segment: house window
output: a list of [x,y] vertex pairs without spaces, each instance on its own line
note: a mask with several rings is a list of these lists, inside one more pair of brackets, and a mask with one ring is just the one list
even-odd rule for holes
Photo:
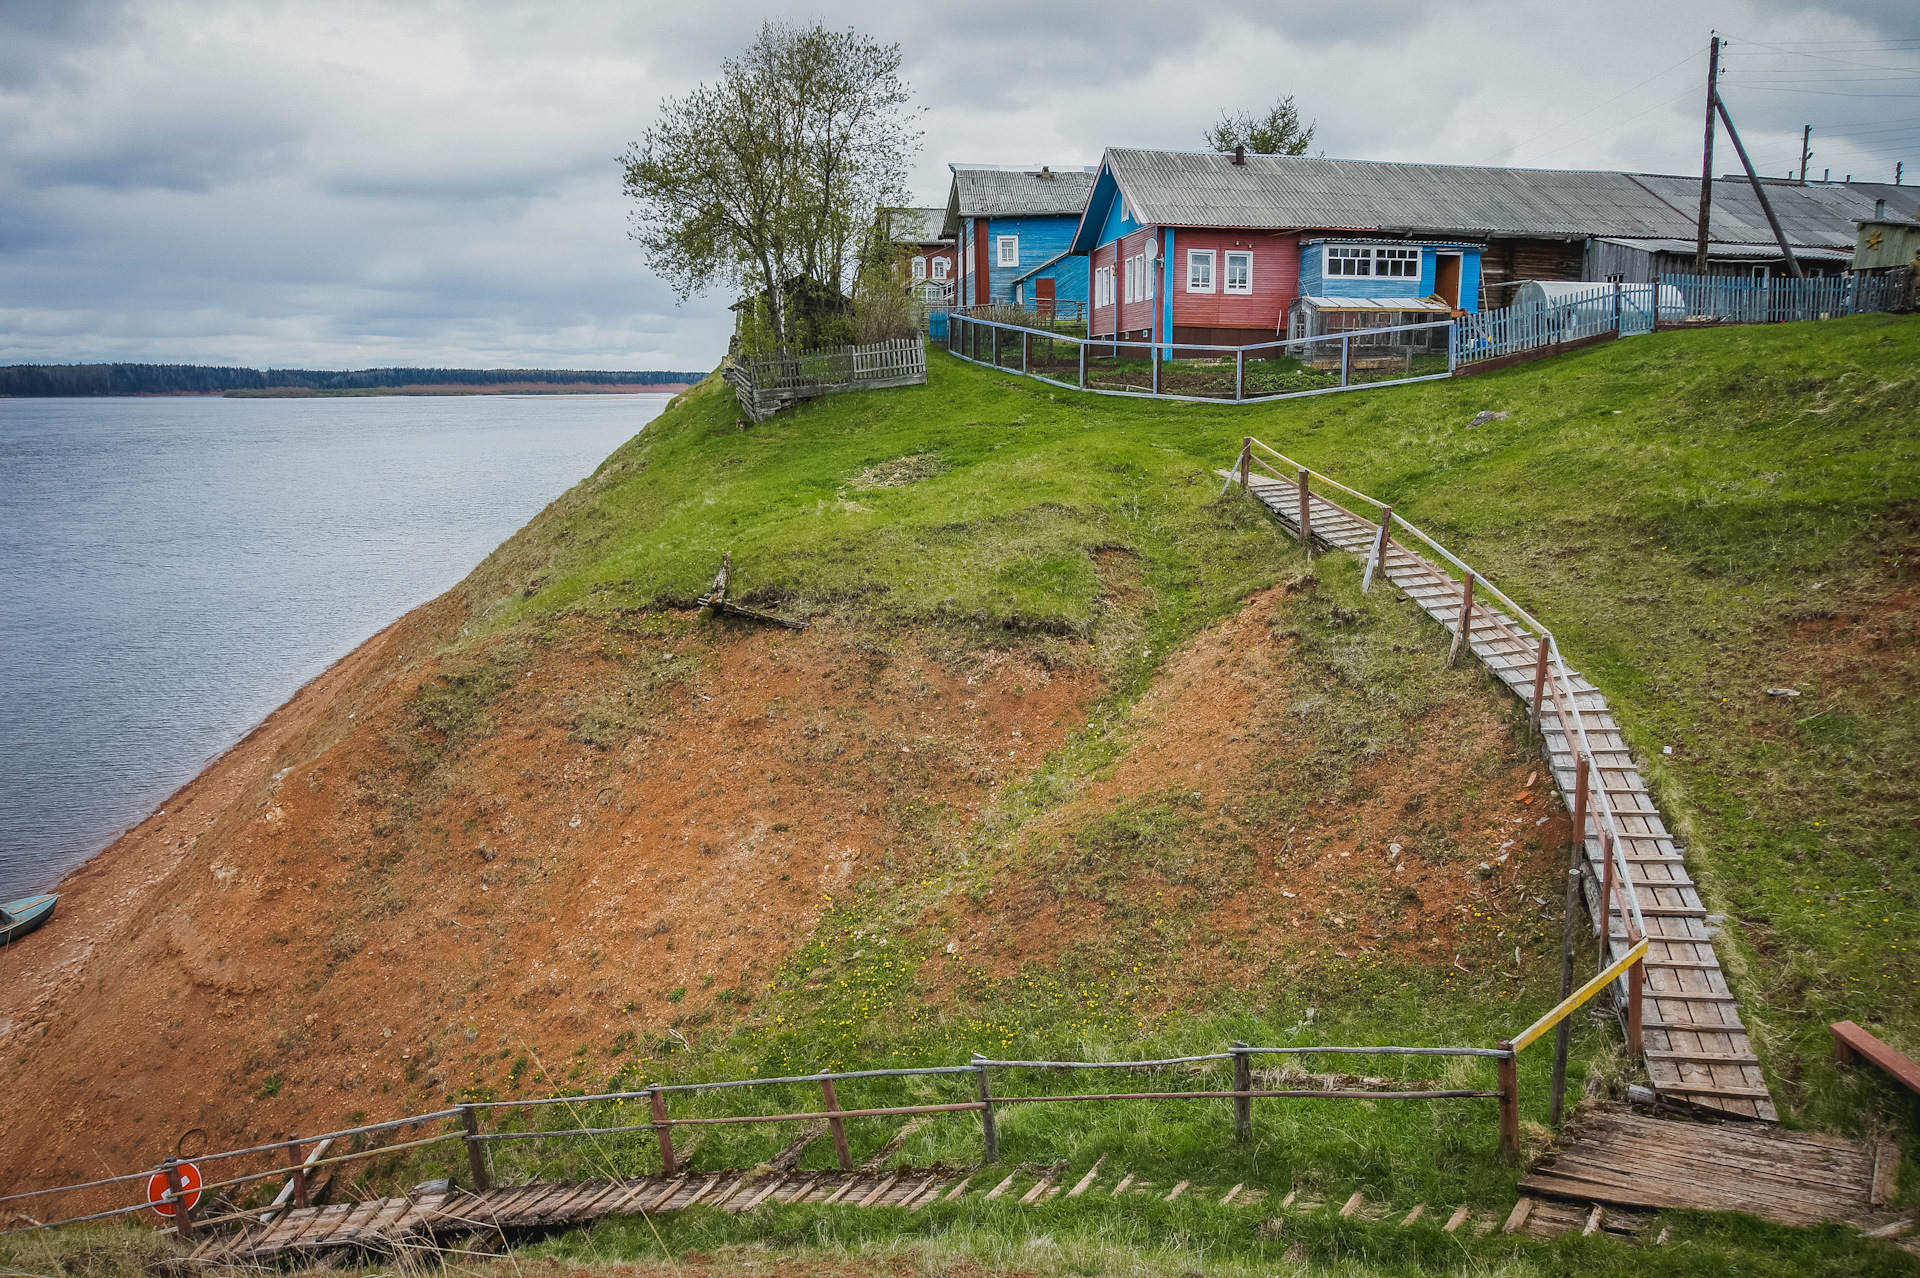
[[1137,275],[1134,258],[1128,258],[1125,263],[1123,272],[1124,278],[1123,286],[1125,302],[1130,303],[1136,301]]
[[924,280],[927,276],[927,258],[915,256],[912,260],[912,278],[917,282]]
[[1396,249],[1380,248],[1375,250],[1375,275],[1400,278],[1418,278],[1420,271],[1420,252],[1416,249]]
[[1024,306],[1024,283],[1015,285],[1014,296],[1014,301],[1016,306]]
[[1248,252],[1227,252],[1225,256],[1224,271],[1224,292],[1230,294],[1250,294],[1252,290],[1251,276],[1252,272],[1252,254]]
[[1093,285],[1093,304],[1097,307],[1103,307],[1111,304],[1111,267],[1100,267],[1095,270]]
[[1214,252],[1210,250],[1189,250],[1187,257],[1188,272],[1187,291],[1191,293],[1214,293]]
[[1331,245],[1326,248],[1325,274],[1329,276],[1367,276],[1372,274],[1372,252],[1370,248]]
[[1001,267],[1017,267],[1019,263],[1019,244],[1017,235],[1005,235],[996,237],[997,251],[997,265]]
[[943,257],[932,258],[932,278],[936,281],[945,281],[949,274],[949,260]]
[[1153,263],[1142,255],[1139,260],[1142,277],[1142,292],[1145,300],[1152,300],[1155,294]]

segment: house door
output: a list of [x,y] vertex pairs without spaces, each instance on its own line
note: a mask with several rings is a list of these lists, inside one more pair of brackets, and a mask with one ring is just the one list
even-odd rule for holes
[[1043,278],[1035,281],[1035,294],[1036,310],[1042,315],[1051,315],[1055,312],[1056,290],[1056,280],[1052,278]]
[[1438,254],[1436,258],[1436,272],[1435,293],[1452,308],[1460,309],[1460,288],[1462,265],[1462,257],[1458,254]]

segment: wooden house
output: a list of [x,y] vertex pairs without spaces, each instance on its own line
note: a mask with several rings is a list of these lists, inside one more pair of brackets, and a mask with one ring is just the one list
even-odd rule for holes
[[943,232],[946,210],[939,208],[897,208],[880,210],[880,233],[902,256],[902,270],[910,284],[947,284],[955,278],[956,255],[953,238]]
[[1016,304],[1048,310],[1053,300],[1084,302],[1087,296],[1087,259],[1068,253],[1094,174],[1091,168],[949,165],[953,178],[942,232],[953,239],[959,257],[957,305]]
[[[1526,280],[1580,280],[1620,244],[1659,248],[1692,235],[1698,180],[1607,172],[1509,169],[1274,156],[1109,149],[1099,167],[1071,250],[1088,258],[1092,297],[1090,334],[1166,344],[1234,345],[1434,319],[1505,305],[1513,285]],[[1809,265],[1840,267],[1851,254],[1855,198],[1784,186],[1778,196],[1768,190],[1792,243],[1805,245]],[[1772,239],[1749,183],[1716,180],[1711,238],[1730,262]]]

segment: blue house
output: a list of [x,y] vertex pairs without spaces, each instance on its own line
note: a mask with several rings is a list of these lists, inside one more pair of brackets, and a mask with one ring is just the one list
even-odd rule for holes
[[966,307],[998,302],[1051,312],[1056,302],[1074,302],[1078,311],[1088,299],[1087,259],[1068,252],[1092,185],[1094,169],[954,164],[944,234],[954,239],[960,262],[956,305]]
[[1342,237],[1300,238],[1298,295],[1288,313],[1288,336],[1303,337],[1363,328],[1447,318],[1453,311],[1477,312],[1481,283],[1481,245],[1468,242]]

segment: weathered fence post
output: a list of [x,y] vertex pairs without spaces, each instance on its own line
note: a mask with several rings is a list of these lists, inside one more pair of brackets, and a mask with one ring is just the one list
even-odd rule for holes
[[[1579,906],[1580,870],[1577,865],[1568,870],[1565,899],[1566,913],[1564,924],[1560,999],[1563,1001],[1570,996],[1573,988],[1576,952],[1574,921]],[[1571,1021],[1569,1017],[1562,1019],[1556,1030],[1551,1106],[1551,1123],[1557,1130],[1564,1120],[1566,1077],[1570,1045]]]
[[1152,344],[1147,347],[1151,369],[1151,389],[1154,394],[1161,394],[1161,365],[1160,350],[1158,344]]
[[1021,336],[1022,340],[1021,349],[1021,370],[1023,374],[1029,372],[1031,335],[1023,330]]
[[1633,963],[1626,972],[1628,1000],[1627,1031],[1627,1043],[1630,1053],[1637,1058],[1643,1052],[1643,1002],[1644,960]]
[[1244,400],[1245,348],[1237,348],[1236,353],[1236,377],[1235,398],[1236,402]]
[[289,1133],[288,1144],[292,1165],[293,1204],[297,1209],[309,1206],[306,1170],[303,1165],[305,1160],[305,1148],[297,1133]]
[[1362,594],[1368,593],[1376,567],[1384,574],[1386,559],[1390,545],[1390,532],[1392,507],[1383,507],[1378,533],[1374,548],[1369,558],[1363,578]]
[[1341,338],[1341,377],[1340,384],[1343,389],[1349,385],[1350,369],[1350,344],[1351,338],[1349,334],[1343,334]]
[[1078,347],[1078,385],[1080,389],[1085,390],[1087,386],[1087,342],[1079,342]]
[[990,362],[994,367],[998,368],[998,327],[991,327],[990,332],[990,349],[991,357]]
[[658,1138],[663,1164],[663,1175],[670,1176],[675,1174],[677,1167],[671,1136],[671,1127],[663,1091],[659,1083],[650,1085],[649,1094],[652,1116]]
[[1456,634],[1449,653],[1448,662],[1449,667],[1453,666],[1462,647],[1470,644],[1470,636],[1472,617],[1475,574],[1469,570],[1465,575]]
[[1500,1136],[1502,1153],[1510,1159],[1517,1157],[1519,1151],[1518,1062],[1511,1041],[1504,1040],[1496,1045],[1507,1053],[1498,1061],[1498,1073]]
[[1530,715],[1530,727],[1537,731],[1540,729],[1543,698],[1548,670],[1550,643],[1548,636],[1542,635],[1539,642]]
[[[1576,760],[1576,777],[1571,832],[1571,840],[1576,865],[1585,868],[1585,838],[1586,802],[1589,768],[1588,757],[1582,753]],[[1573,734],[1570,726],[1563,724],[1563,730],[1571,746]]]
[[459,1106],[465,1134],[464,1141],[469,1161],[469,1169],[475,1192],[485,1192],[491,1187],[483,1144],[479,1139],[479,1130],[476,1110],[470,1103]]
[[1660,312],[1660,299],[1661,277],[1660,273],[1653,273],[1652,278],[1651,306],[1652,304],[1650,331],[1659,332]]
[[1310,563],[1313,554],[1310,508],[1309,470],[1303,467],[1298,472],[1299,525],[1302,544],[1307,558]]
[[1237,1094],[1234,1101],[1234,1118],[1236,1135],[1247,1139],[1252,1133],[1252,1117],[1250,1092],[1252,1087],[1249,1044],[1236,1040],[1233,1044],[1234,1089]]
[[[831,1116],[828,1121],[839,1166],[844,1171],[852,1171],[852,1162],[843,1119]],[[825,1106],[830,1113],[837,1113],[839,1107],[832,1077],[821,1079]]]
[[194,1231],[191,1207],[183,1188],[183,1184],[179,1171],[179,1161],[170,1156],[164,1163],[164,1170],[173,1206],[173,1215],[177,1236],[184,1240],[192,1238]]
[[1614,865],[1611,830],[1602,827],[1599,836],[1600,845],[1603,862],[1600,902],[1600,919],[1603,931],[1600,953],[1600,963],[1603,970],[1611,961],[1610,948],[1612,936],[1611,920],[1614,890]]
[[1239,482],[1243,489],[1248,489],[1249,485],[1252,437],[1244,437],[1238,466],[1239,472]]
[[974,1059],[977,1081],[978,1095],[983,1107],[981,1111],[984,1151],[983,1161],[990,1164],[998,1160],[999,1142],[996,1117],[993,1106],[985,1060],[976,1053]]

